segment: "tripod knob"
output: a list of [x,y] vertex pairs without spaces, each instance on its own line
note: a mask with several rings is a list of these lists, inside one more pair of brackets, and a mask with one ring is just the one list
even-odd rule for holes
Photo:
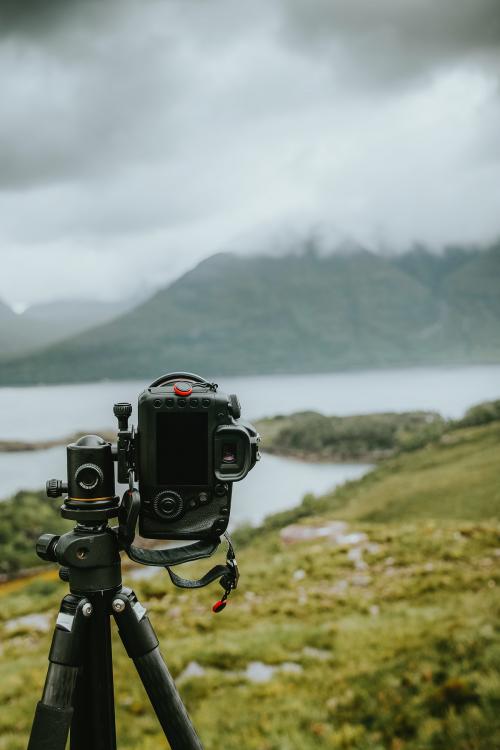
[[60,480],[54,479],[49,479],[46,483],[46,493],[48,497],[56,498],[62,496],[68,489],[68,485]]
[[49,533],[45,533],[40,536],[36,544],[36,554],[42,559],[48,561],[56,561],[55,547],[60,537]]
[[120,430],[128,430],[128,420],[132,413],[132,404],[124,402],[114,403],[113,412],[118,421]]

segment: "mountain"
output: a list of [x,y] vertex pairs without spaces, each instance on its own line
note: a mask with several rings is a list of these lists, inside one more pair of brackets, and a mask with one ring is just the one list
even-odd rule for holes
[[104,302],[92,300],[62,300],[30,306],[20,315],[15,314],[9,307],[0,301],[0,359],[23,355],[29,355],[33,352],[73,336],[85,330],[102,324],[124,313],[144,301],[146,295],[142,294],[111,302]]
[[[63,317],[66,322],[73,327],[73,333],[85,330],[102,324],[127,312],[145,301],[154,291],[148,287],[141,292],[112,301],[69,299],[35,304],[27,308],[21,316],[34,320],[42,320],[60,324]],[[63,310],[65,315],[60,315]]]
[[71,327],[62,324],[58,327],[43,321],[28,319],[14,313],[12,309],[0,300],[0,359],[17,355],[48,345],[58,339],[62,339],[71,334]]
[[146,378],[171,369],[192,370],[208,374],[290,373],[328,371],[351,368],[500,361],[500,244],[480,252],[450,251],[439,257],[418,248],[404,257],[388,258],[362,251],[319,256],[312,248],[302,254],[276,257],[218,254],[206,260],[141,305],[114,320],[37,353],[1,364],[0,383],[87,381],[105,378]]

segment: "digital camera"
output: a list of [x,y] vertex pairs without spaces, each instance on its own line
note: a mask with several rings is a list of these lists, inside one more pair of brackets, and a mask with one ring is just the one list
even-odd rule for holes
[[[233,482],[242,480],[260,457],[258,449],[260,438],[254,427],[240,418],[241,409],[237,396],[224,394],[218,390],[218,386],[195,374],[182,372],[165,375],[155,381],[140,394],[138,404],[138,428],[136,433],[119,432],[118,443],[119,478],[120,474],[120,447],[125,454],[128,467],[132,467],[138,480],[140,497],[139,532],[142,537],[154,539],[206,539],[221,535],[227,528],[230,513]],[[120,444],[120,436],[128,441],[128,445]]]

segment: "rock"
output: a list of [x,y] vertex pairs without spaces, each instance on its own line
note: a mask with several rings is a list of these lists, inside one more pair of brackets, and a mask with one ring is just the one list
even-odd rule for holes
[[5,630],[8,632],[12,632],[19,629],[26,630],[33,630],[41,632],[47,632],[51,625],[52,617],[52,613],[43,614],[37,613],[33,613],[9,620],[5,624]]
[[303,667],[299,664],[292,662],[284,662],[280,665],[268,665],[259,661],[249,662],[243,676],[252,682],[257,683],[264,683],[270,681],[277,670],[289,673],[299,674],[303,672]]
[[199,678],[205,675],[206,671],[200,664],[195,661],[191,661],[177,678],[177,682],[181,682],[188,679],[195,678]]
[[268,682],[273,676],[276,670],[276,667],[265,664],[262,662],[256,661],[248,664],[244,674],[245,677],[252,682],[257,683],[261,683]]
[[328,661],[331,657],[331,653],[326,650],[307,646],[303,648],[303,652],[304,656],[322,661]]
[[279,668],[281,671],[289,673],[299,674],[303,672],[303,667],[299,664],[292,662],[283,662]]
[[146,580],[153,578],[160,573],[162,569],[157,567],[151,566],[146,566],[144,565],[136,568],[130,569],[123,576],[135,581]]
[[316,526],[308,526],[297,524],[293,524],[286,527],[281,530],[280,535],[283,542],[287,544],[318,539],[324,539],[334,543],[340,546],[352,546],[367,541],[367,536],[362,532],[353,532],[347,533],[348,525],[345,521],[332,521]]

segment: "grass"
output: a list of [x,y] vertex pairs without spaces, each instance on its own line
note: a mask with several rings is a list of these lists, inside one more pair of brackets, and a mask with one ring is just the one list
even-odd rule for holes
[[[258,533],[248,534],[238,556],[242,572],[241,586],[222,615],[213,615],[209,608],[220,592],[213,587],[193,592],[174,590],[163,570],[150,579],[131,581],[133,566],[126,568],[124,578],[147,606],[169,666],[177,678],[192,660],[204,667],[204,676],[180,680],[180,690],[207,750],[322,750],[497,750],[500,746],[500,538],[498,482],[499,430],[496,424],[455,431],[453,439],[384,462],[370,475],[324,498],[308,498],[302,507],[270,519]],[[15,587],[0,587],[1,682],[0,687],[0,750],[24,749],[35,704],[43,684],[51,633],[38,633],[28,624],[12,620],[34,612],[49,613],[53,621],[66,586],[49,575]],[[119,747],[151,750],[166,746],[141,685],[115,634],[114,656]],[[321,526],[337,518],[348,518],[353,531],[366,533],[361,560],[354,557],[348,544],[335,545],[325,537],[288,545],[281,540],[279,530],[286,522]],[[293,662],[295,671],[279,668],[267,683],[254,683],[245,676],[246,667],[254,660],[278,667]],[[193,575],[207,566],[198,564],[189,572]]]
[[460,420],[446,420],[435,412],[418,411],[397,413],[380,413],[344,416],[327,416],[312,411],[300,412],[285,416],[279,415],[261,420],[256,424],[263,439],[263,446],[268,452],[321,461],[379,461],[392,455],[415,450],[437,442],[454,431],[467,427],[480,426],[500,421],[500,400],[477,404],[470,408]]

